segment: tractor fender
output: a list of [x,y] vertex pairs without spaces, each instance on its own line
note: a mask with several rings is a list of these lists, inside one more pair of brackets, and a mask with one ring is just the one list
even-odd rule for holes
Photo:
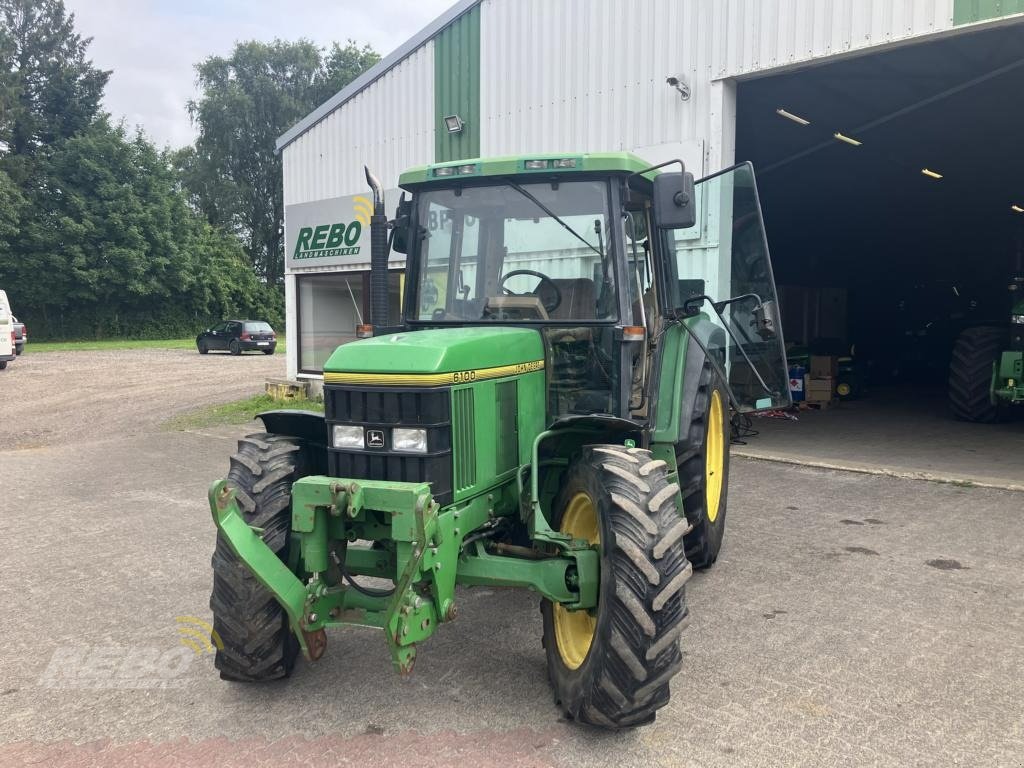
[[256,418],[262,420],[267,433],[283,435],[299,438],[311,444],[324,446],[327,441],[327,428],[324,414],[312,411],[281,409],[259,413]]
[[572,415],[560,417],[553,422],[549,429],[553,431],[568,429],[584,430],[589,429],[599,433],[610,433],[618,436],[640,438],[641,427],[635,421],[605,414],[587,414],[585,415]]
[[311,474],[328,474],[327,449],[329,442],[325,414],[313,411],[281,409],[259,413],[256,418],[262,420],[267,433],[297,438],[303,442],[307,465]]
[[[702,376],[705,366],[710,366],[704,350],[688,336],[687,339],[682,390],[680,394],[679,421],[679,434],[681,438],[688,433],[694,414]],[[700,318],[691,328],[712,354],[721,353],[719,362],[724,364],[724,352],[726,344],[725,331],[705,318]]]

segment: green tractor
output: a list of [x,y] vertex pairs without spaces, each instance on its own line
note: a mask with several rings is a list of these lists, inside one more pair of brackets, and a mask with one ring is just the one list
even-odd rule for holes
[[[948,389],[951,408],[955,417],[962,420],[983,423],[994,423],[1006,416],[1010,406],[1024,404],[1024,295],[1024,276],[1014,277],[1009,287],[1013,300],[1009,326],[989,325],[967,328],[957,337],[951,358]],[[1023,274],[1022,257],[1018,252],[1017,261],[1018,276]]]
[[[669,700],[669,682],[683,666],[679,640],[687,613],[683,589],[693,570],[714,564],[723,543],[728,489],[730,414],[788,406],[789,388],[773,278],[752,169],[742,164],[696,183],[679,160],[653,167],[628,153],[463,160],[414,168],[399,179],[405,193],[391,222],[384,214],[381,185],[366,171],[374,197],[371,237],[372,336],[335,349],[324,368],[325,415],[284,410],[260,415],[266,431],[241,439],[227,478],[212,485],[209,498],[217,535],[211,605],[220,646],[215,664],[227,681],[264,681],[288,676],[299,652],[312,661],[324,654],[327,627],[354,625],[381,628],[398,672],[410,673],[418,646],[458,614],[458,586],[523,587],[540,596],[549,676],[559,707],[576,721],[612,729],[648,724]],[[388,328],[387,264],[391,249],[406,254],[402,325]]]

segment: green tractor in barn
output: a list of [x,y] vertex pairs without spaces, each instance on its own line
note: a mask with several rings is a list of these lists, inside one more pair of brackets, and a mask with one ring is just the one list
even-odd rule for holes
[[1009,325],[986,325],[967,328],[957,337],[951,358],[948,389],[951,408],[955,417],[962,420],[981,423],[993,423],[1005,417],[1011,406],[1024,404],[1024,268],[1022,256],[1018,250],[1017,263],[1017,275],[1009,286],[1013,302]]
[[[213,484],[208,498],[218,532],[211,603],[218,642],[216,666],[227,681],[264,681],[288,676],[299,652],[314,661],[324,654],[327,628],[350,625],[381,628],[398,672],[411,672],[418,645],[459,614],[457,586],[524,587],[541,597],[543,643],[556,702],[572,719],[614,730],[648,723],[669,699],[669,682],[683,665],[679,641],[687,613],[683,589],[693,570],[713,564],[723,543],[728,492],[730,413],[784,407],[791,402],[774,285],[752,169],[742,164],[696,183],[677,160],[654,167],[627,153],[463,160],[415,168],[401,175],[402,198],[393,221],[384,215],[382,186],[366,171],[375,198],[371,232],[372,336],[337,348],[324,366],[324,414],[278,410],[260,415],[266,430],[240,440],[226,479]],[[390,250],[406,254],[402,325],[389,328],[387,272]]]

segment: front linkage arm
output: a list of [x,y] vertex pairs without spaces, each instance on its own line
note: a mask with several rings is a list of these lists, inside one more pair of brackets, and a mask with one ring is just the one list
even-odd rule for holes
[[[580,610],[596,605],[598,553],[582,547],[538,560],[489,555],[479,541],[464,552],[463,540],[495,517],[502,491],[498,490],[440,510],[427,484],[345,480],[313,475],[292,485],[292,567],[284,563],[262,542],[261,531],[247,526],[231,485],[222,480],[210,487],[210,503],[214,522],[234,552],[282,605],[305,656],[312,661],[321,656],[326,644],[325,627],[337,625],[375,626],[384,630],[397,671],[407,673],[413,669],[416,643],[430,637],[438,623],[455,619],[455,583],[526,587],[545,597]],[[350,575],[383,577],[394,582],[394,592],[360,589],[338,577],[339,564]],[[335,545],[347,541],[344,562],[338,563]],[[352,543],[361,539],[385,543],[382,549]],[[308,576],[306,584],[296,573]]]

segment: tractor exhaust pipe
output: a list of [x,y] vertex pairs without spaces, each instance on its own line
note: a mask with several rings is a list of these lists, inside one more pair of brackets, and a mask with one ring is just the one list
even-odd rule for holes
[[373,193],[373,214],[371,218],[371,255],[370,298],[371,320],[375,333],[388,326],[389,313],[388,300],[388,225],[384,205],[382,184],[365,165],[364,167],[366,180]]

